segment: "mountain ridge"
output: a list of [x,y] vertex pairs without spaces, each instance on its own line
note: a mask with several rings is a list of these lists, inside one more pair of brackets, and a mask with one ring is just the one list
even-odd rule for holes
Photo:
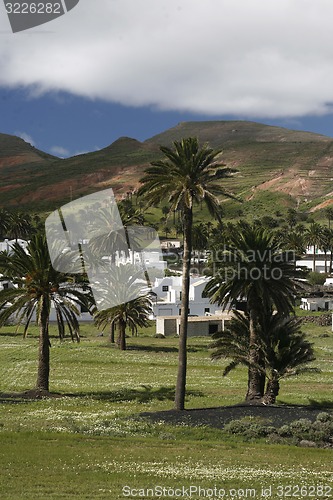
[[261,200],[268,192],[284,205],[309,210],[323,203],[329,204],[333,193],[333,138],[305,131],[299,131],[248,121],[204,121],[200,122],[183,122],[142,142],[130,137],[122,137],[100,150],[62,159],[40,151],[19,138],[5,134],[0,134],[0,206],[9,206],[38,211],[49,211],[73,199],[111,186],[118,198],[136,190],[145,168],[153,161],[161,157],[160,145],[171,146],[173,141],[190,136],[197,136],[201,144],[207,143],[215,149],[222,150],[221,159],[229,166],[240,170],[238,175],[223,182],[226,188],[241,196],[245,203],[253,204],[254,200]]

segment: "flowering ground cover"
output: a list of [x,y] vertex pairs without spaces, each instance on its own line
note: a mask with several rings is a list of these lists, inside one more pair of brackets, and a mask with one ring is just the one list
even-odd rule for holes
[[[258,438],[239,436],[205,424],[195,427],[186,421],[178,423],[161,419],[147,419],[139,415],[170,410],[173,406],[177,359],[177,339],[154,339],[149,331],[128,339],[129,351],[121,352],[113,347],[91,326],[84,326],[82,342],[77,345],[52,339],[51,360],[51,390],[57,397],[33,400],[24,397],[24,392],[34,386],[37,366],[37,330],[25,340],[10,327],[0,331],[0,459],[0,499],[65,499],[178,498],[238,498],[284,498],[297,496],[301,498],[333,498],[333,449],[310,448],[274,443],[264,436]],[[207,338],[194,338],[189,340],[189,359],[187,408],[192,410],[236,405],[243,401],[246,388],[246,371],[240,367],[223,379],[223,364],[210,362]],[[317,360],[313,363],[320,371],[282,381],[279,405],[317,405],[319,411],[332,409],[333,367],[333,335],[329,328],[306,325],[315,345]],[[7,395],[17,393],[16,399]]]

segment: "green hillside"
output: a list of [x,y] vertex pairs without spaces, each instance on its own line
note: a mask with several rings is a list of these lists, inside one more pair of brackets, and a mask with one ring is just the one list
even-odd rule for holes
[[[159,145],[169,145],[183,137],[197,136],[201,143],[208,142],[210,146],[222,150],[222,159],[225,164],[238,170],[238,174],[224,182],[226,187],[242,197],[241,211],[264,213],[274,210],[296,207],[302,210],[314,209],[326,206],[333,202],[333,139],[321,135],[244,121],[212,121],[208,122],[184,122],[142,143],[132,138],[123,137],[101,150],[61,160],[40,151],[16,137],[0,133],[0,206],[16,206],[26,210],[49,211],[60,205],[85,194],[111,187],[118,197],[136,189],[143,172],[149,163],[160,156]],[[232,213],[239,210],[233,201],[224,205]]]

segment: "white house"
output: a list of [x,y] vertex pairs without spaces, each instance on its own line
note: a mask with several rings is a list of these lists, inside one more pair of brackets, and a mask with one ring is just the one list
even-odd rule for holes
[[315,270],[313,264],[314,247],[309,245],[306,250],[306,255],[295,263],[299,267],[303,266],[307,268],[312,271],[315,271],[321,273],[325,273],[325,259],[326,261],[326,265],[327,269],[329,268],[330,252],[328,251],[326,255],[323,251],[317,248],[315,250]]
[[331,296],[325,296],[321,297],[315,297],[301,298],[301,301],[300,308],[306,311],[332,311],[333,309],[333,297]]
[[148,250],[148,251],[137,252],[133,252],[130,249],[127,255],[122,251],[119,255],[117,252],[116,261],[116,265],[132,264],[141,266],[144,265],[147,269],[149,274],[149,269],[154,269],[159,272],[160,277],[164,275],[164,271],[167,266],[167,262],[163,260],[162,253],[157,251]]
[[[180,316],[181,302],[182,276],[173,276],[171,277],[157,278],[152,289],[153,294],[155,294],[156,300],[153,306],[154,317],[165,316]],[[208,298],[203,296],[203,291],[210,278],[202,277],[190,278],[189,303],[189,310],[188,312],[190,316],[201,316],[214,315],[221,311],[221,307],[216,304],[211,304]]]

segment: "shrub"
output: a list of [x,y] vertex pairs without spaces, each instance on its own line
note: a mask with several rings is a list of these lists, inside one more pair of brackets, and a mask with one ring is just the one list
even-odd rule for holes
[[286,425],[284,425],[277,429],[278,434],[283,437],[290,437],[292,434],[292,430],[291,432],[290,426]]
[[333,415],[332,415],[327,412],[321,412],[320,414],[319,412],[316,418],[316,421],[322,422],[326,422],[331,421],[333,422]]
[[233,420],[224,426],[224,430],[227,432],[231,434],[244,434],[248,429],[250,424],[248,421],[242,420]]
[[328,274],[316,272],[310,271],[307,277],[307,278],[310,284],[313,285],[324,285],[325,282]]
[[292,422],[291,421],[290,428],[291,430],[293,435],[303,435],[308,432],[311,428],[312,424],[311,420],[307,419],[300,419]]

